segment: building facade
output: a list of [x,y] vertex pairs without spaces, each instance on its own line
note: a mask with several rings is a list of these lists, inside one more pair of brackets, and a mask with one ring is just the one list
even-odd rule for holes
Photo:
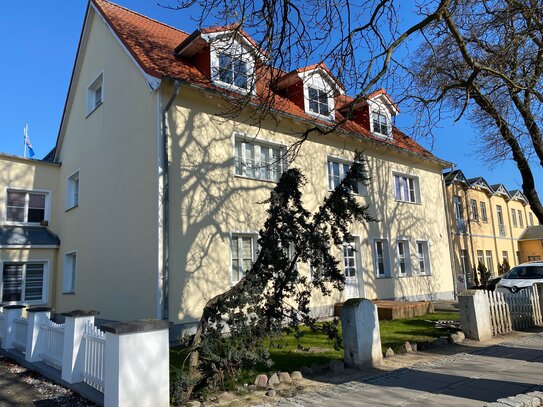
[[[234,285],[256,257],[258,232],[267,217],[264,202],[286,166],[297,166],[306,176],[304,205],[314,211],[343,177],[358,150],[363,152],[372,178],[369,186],[352,186],[361,203],[369,203],[371,213],[380,222],[352,224],[353,240],[331,249],[344,267],[347,282],[345,290],[326,298],[314,297],[311,305],[315,315],[331,315],[333,304],[352,297],[391,299],[431,299],[452,298],[454,292],[442,171],[451,164],[439,159],[391,125],[398,108],[383,89],[355,104],[326,67],[321,64],[286,72],[273,85],[256,75],[264,57],[245,33],[227,28],[202,29],[189,34],[103,0],[92,0],[88,8],[56,147],[44,163],[4,157],[21,165],[2,181],[6,190],[23,192],[49,188],[49,212],[34,222],[4,216],[3,230],[11,226],[44,228],[59,240],[49,250],[50,268],[43,280],[49,294],[41,300],[61,311],[73,309],[98,309],[104,319],[164,318],[181,324],[197,321],[207,300]],[[250,107],[234,117],[224,117],[231,97],[272,91],[274,116],[256,124],[250,120]],[[310,135],[294,158],[287,152],[305,130],[316,124],[328,127],[341,120],[346,109],[355,113],[335,132],[322,136]],[[4,263],[25,265],[38,248],[28,244],[27,252],[1,251]],[[41,186],[29,172],[27,183],[14,181],[34,166]],[[299,264],[301,272],[312,275],[309,264]]]
[[489,185],[483,177],[467,179],[461,170],[455,170],[444,174],[447,191],[447,198],[449,209],[449,222],[451,227],[454,261],[453,266],[455,270],[457,290],[464,289],[475,284],[475,272],[479,263],[484,264],[492,277],[499,276],[504,260],[512,267],[526,261],[521,254],[519,246],[519,238],[527,227],[538,224],[537,219],[531,210],[526,197],[518,190],[508,191],[503,184]]

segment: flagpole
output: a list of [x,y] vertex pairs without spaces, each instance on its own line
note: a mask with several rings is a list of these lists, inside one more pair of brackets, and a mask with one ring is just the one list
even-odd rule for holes
[[26,139],[27,141],[28,128],[28,124],[25,124],[24,133],[24,151],[23,158],[26,158],[27,154],[27,144]]

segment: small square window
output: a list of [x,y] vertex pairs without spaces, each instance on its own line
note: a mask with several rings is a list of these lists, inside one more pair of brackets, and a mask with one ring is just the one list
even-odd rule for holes
[[420,201],[419,187],[418,182],[418,178],[405,175],[398,174],[394,174],[394,194],[396,201],[400,201],[414,203],[419,203]]
[[77,253],[74,252],[65,254],[64,262],[63,281],[63,293],[75,293],[75,285],[76,275],[77,261],[76,254]]
[[226,84],[232,85],[238,88],[244,89],[248,89],[248,67],[246,62],[241,57],[237,57],[222,53],[218,55],[218,80]]
[[103,73],[101,73],[92,83],[88,88],[87,93],[87,115],[89,115],[100,106],[103,102]]
[[79,202],[79,188],[80,184],[79,177],[79,171],[77,171],[71,175],[67,179],[67,187],[66,208],[69,209],[78,206]]
[[[351,166],[351,164],[347,162],[341,162],[340,160],[336,159],[329,158],[327,163],[328,171],[328,189],[331,191],[335,189],[341,182],[346,176]],[[351,193],[359,195],[364,196],[368,195],[367,187],[361,182],[354,182],[351,186]]]
[[326,91],[312,87],[308,87],[309,110],[314,113],[324,116],[330,116],[330,110],[328,102],[328,95]]
[[46,219],[46,211],[48,195],[47,193],[30,192],[25,191],[7,190],[6,215],[6,222],[25,223],[33,223],[38,224]]
[[259,141],[254,140],[246,141],[242,138],[236,138],[235,143],[235,155],[234,159],[235,175],[264,180],[277,182],[287,167],[286,150],[283,146],[264,143]]
[[7,303],[19,302],[30,303],[40,303],[46,301],[45,278],[46,280],[46,264],[42,263],[4,263],[2,270],[2,288],[0,302]]
[[390,128],[389,119],[386,115],[379,112],[374,111],[372,114],[373,132],[383,136],[389,137],[390,133]]

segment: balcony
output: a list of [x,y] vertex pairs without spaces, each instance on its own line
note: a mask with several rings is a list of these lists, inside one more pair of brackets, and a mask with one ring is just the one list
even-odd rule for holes
[[506,225],[502,224],[497,225],[499,226],[499,233],[500,237],[505,237],[506,235],[506,231],[505,226]]
[[457,232],[460,233],[467,233],[467,223],[464,219],[458,218],[456,220],[457,228]]

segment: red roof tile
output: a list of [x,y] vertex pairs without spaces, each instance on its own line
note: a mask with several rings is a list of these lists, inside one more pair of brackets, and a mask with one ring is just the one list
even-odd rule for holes
[[[91,0],[127,49],[146,73],[157,78],[174,78],[206,88],[218,90],[224,94],[225,90],[214,85],[209,78],[188,59],[176,57],[173,50],[186,39],[190,34],[177,29],[105,0]],[[375,136],[367,129],[349,119],[342,127],[347,131],[371,139],[430,158],[436,158],[428,151],[398,129],[394,128],[392,140],[388,140]],[[272,91],[269,86],[271,74],[268,70],[260,79],[256,87],[257,94],[264,94],[273,96],[273,100],[270,105],[275,109],[306,120],[315,121],[313,117],[306,114],[304,110],[288,99]],[[339,106],[347,104],[354,99],[343,95],[336,98]],[[388,97],[383,88],[367,96],[369,98],[384,94]],[[340,112],[335,113],[338,120],[343,118]],[[320,64],[308,67],[301,70],[313,69]],[[206,29],[216,31],[225,27]],[[323,121],[319,123],[325,125],[331,125]]]

